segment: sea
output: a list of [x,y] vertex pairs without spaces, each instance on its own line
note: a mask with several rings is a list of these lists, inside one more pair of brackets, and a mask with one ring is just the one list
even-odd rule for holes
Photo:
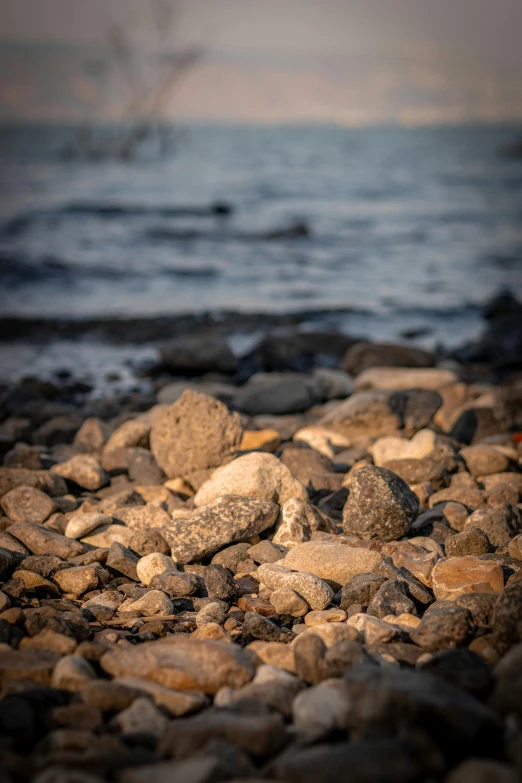
[[[0,320],[42,318],[51,325],[60,321],[117,318],[126,321],[190,315],[219,319],[234,313],[259,315],[255,329],[229,336],[235,352],[248,351],[276,315],[293,314],[303,329],[333,328],[364,338],[452,348],[474,339],[483,327],[483,303],[503,289],[522,297],[522,160],[502,153],[522,132],[517,126],[348,128],[335,126],[268,127],[179,127],[168,131],[168,142],[159,149],[144,149],[128,159],[78,154],[78,128],[48,125],[0,128]],[[0,382],[13,381],[28,375],[51,377],[58,372],[70,372],[76,377],[114,377],[131,384],[133,364],[152,359],[157,353],[155,342],[111,341],[111,336],[33,334],[24,338],[4,327],[0,344]]]

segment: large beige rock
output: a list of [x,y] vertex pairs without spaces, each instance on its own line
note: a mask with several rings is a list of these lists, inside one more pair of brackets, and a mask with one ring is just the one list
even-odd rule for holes
[[72,457],[68,460],[53,466],[50,471],[64,478],[74,482],[83,488],[92,491],[96,491],[107,483],[109,479],[108,475],[102,467],[96,457],[90,454],[80,454]]
[[307,443],[313,449],[333,460],[335,455],[335,449],[349,448],[351,444],[351,440],[339,433],[334,432],[324,427],[311,425],[298,430],[293,436],[293,440]]
[[377,438],[395,433],[401,429],[401,420],[388,404],[389,392],[378,390],[358,392],[339,404],[330,409],[320,421],[319,425],[342,435],[351,442],[361,436]]
[[266,587],[273,591],[283,588],[290,588],[303,598],[312,609],[321,610],[329,605],[333,597],[333,590],[326,582],[312,573],[300,572],[294,572],[284,566],[272,563],[266,563],[259,566],[256,576]]
[[298,544],[291,549],[280,562],[286,567],[296,571],[310,572],[334,585],[337,590],[357,574],[373,572],[382,557],[379,552],[365,546],[354,546],[344,537],[333,537],[329,539],[320,539]]
[[421,459],[432,452],[436,444],[436,436],[434,432],[430,430],[422,429],[410,440],[393,436],[389,436],[378,439],[369,449],[375,465],[382,467],[391,460],[402,459]]
[[237,495],[224,495],[213,502],[199,508],[186,517],[172,520],[168,527],[162,528],[162,535],[170,547],[174,561],[185,564],[214,553],[227,544],[246,541],[275,524],[279,510],[278,506],[270,501]]
[[333,525],[316,507],[298,498],[291,498],[282,506],[276,531],[272,542],[289,548],[309,540],[314,532],[321,530],[329,532],[335,532]]
[[483,444],[478,444],[461,449],[460,454],[463,458],[470,473],[474,476],[484,476],[499,473],[506,471],[509,465],[509,459],[501,451],[494,447]]
[[195,472],[217,467],[236,453],[240,448],[243,431],[239,414],[229,412],[225,405],[211,397],[188,389],[183,394],[180,399],[171,406],[158,411],[154,417],[150,437],[150,446],[158,464],[169,478],[188,477]]
[[456,600],[459,596],[469,593],[502,593],[504,589],[504,580],[503,571],[499,562],[484,560],[474,556],[464,556],[462,557],[454,557],[439,561],[432,570],[432,583],[433,591],[437,600]]
[[196,494],[194,500],[196,507],[208,504],[227,494],[231,494],[271,501],[282,505],[292,498],[299,498],[303,500],[308,500],[308,494],[304,486],[294,477],[290,471],[278,458],[271,454],[259,452],[254,452],[240,457],[216,470],[210,479],[203,484]]
[[65,536],[69,538],[80,539],[86,536],[97,528],[110,525],[113,522],[111,517],[98,512],[90,513],[78,513],[73,515],[70,519],[65,529]]
[[255,669],[250,657],[239,646],[211,640],[195,640],[175,636],[107,652],[101,659],[101,667],[114,677],[121,677],[127,674],[155,682],[166,687],[178,690],[197,690],[212,695],[224,686],[238,688],[244,685],[254,677]]
[[448,384],[453,384],[458,380],[455,372],[451,370],[438,368],[377,367],[370,367],[357,376],[354,386],[355,391],[370,389],[398,390],[403,389],[421,389],[436,390]]

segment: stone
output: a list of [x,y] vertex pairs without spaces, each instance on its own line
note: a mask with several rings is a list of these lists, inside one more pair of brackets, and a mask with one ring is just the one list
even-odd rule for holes
[[137,572],[137,565],[139,558],[129,549],[114,541],[109,551],[106,562],[107,567],[135,581],[139,580]]
[[167,555],[170,555],[170,548],[159,530],[149,529],[142,531],[135,531],[130,539],[128,544],[129,548],[141,556],[144,556],[155,552]]
[[318,384],[310,376],[294,374],[265,374],[261,373],[251,377],[247,383],[234,395],[234,407],[243,412],[252,416],[263,414],[275,414],[277,415],[304,412],[321,399],[321,391]]
[[98,452],[102,450],[108,435],[108,427],[104,421],[96,417],[91,417],[86,419],[76,433],[73,441],[73,445],[80,447],[89,452]]
[[63,592],[69,593],[76,596],[80,596],[89,591],[95,589],[100,585],[106,584],[111,576],[98,564],[96,563],[91,565],[75,567],[58,571],[54,576],[54,580]]
[[435,653],[421,664],[420,659],[417,666],[422,670],[440,677],[473,695],[480,699],[489,696],[494,686],[494,678],[491,669],[479,656],[467,648],[443,650]]
[[298,479],[309,491],[327,489],[334,491],[340,489],[343,479],[342,474],[334,472],[334,463],[327,457],[312,449],[301,447],[298,443],[285,445],[280,455],[281,462],[286,465],[294,477]]
[[164,615],[172,615],[173,611],[173,605],[169,598],[160,590],[151,589],[142,597],[128,604],[126,603],[125,608],[120,607],[120,612],[136,613],[143,616]]
[[354,384],[354,391],[359,391],[369,389],[384,389],[388,390],[413,389],[437,390],[446,385],[456,383],[458,379],[455,373],[451,370],[439,368],[418,368],[396,367],[375,366],[362,371],[357,377]]
[[184,335],[160,344],[159,348],[160,358],[163,364],[175,375],[193,376],[202,375],[207,372],[232,373],[236,371],[238,363],[225,338],[220,335],[211,333],[203,335]]
[[79,486],[90,491],[95,491],[99,489],[107,483],[109,478],[97,459],[93,455],[87,454],[82,454],[72,457],[68,460],[53,466],[50,471],[64,478],[74,482]]
[[[247,541],[229,546],[228,546],[213,556],[211,562],[216,564],[221,565],[234,573],[243,573],[244,569],[241,563],[249,559],[248,552],[251,546]],[[260,541],[260,544],[265,543]]]
[[429,507],[432,508],[441,503],[450,502],[463,505],[473,510],[485,507],[485,499],[484,492],[478,489],[466,487],[453,486],[438,491],[431,495],[429,499]]
[[51,683],[53,687],[62,690],[73,692],[77,692],[84,686],[86,682],[96,679],[96,675],[92,667],[87,660],[80,656],[76,655],[68,655],[61,658],[56,664],[53,671]]
[[104,453],[105,454],[118,449],[139,447],[148,448],[151,425],[149,418],[137,417],[121,424],[114,430],[105,444]]
[[214,624],[222,625],[226,619],[226,610],[222,603],[216,601],[205,604],[198,612],[196,616],[196,624],[198,628],[200,628],[207,624]]
[[[400,569],[405,569],[409,572],[425,586],[431,587],[432,581],[431,575],[433,568],[440,558],[438,552],[421,549],[420,546],[416,546],[410,541],[406,542],[400,542],[396,547],[395,544],[386,545],[392,548],[391,557],[393,564]],[[382,554],[386,554],[385,550]]]
[[270,642],[277,642],[283,640],[284,634],[278,626],[269,619],[255,612],[246,612],[243,624],[243,632],[247,637],[250,636],[255,639]]
[[25,486],[21,486],[13,489],[3,495],[0,504],[4,512],[13,522],[24,523],[41,524],[47,520],[52,514],[58,510],[56,503],[46,494],[37,488]]
[[78,610],[73,611],[68,609],[74,605],[66,603],[66,608],[55,609],[53,606],[43,606],[38,608],[28,609],[24,609],[25,621],[25,628],[29,636],[34,636],[46,629],[68,636],[79,642],[84,641],[90,636],[90,627],[88,622]]
[[320,453],[333,460],[336,452],[340,449],[350,447],[351,443],[350,439],[343,436],[324,427],[316,426],[312,425],[301,429],[296,432],[293,437],[293,441],[297,443],[302,442],[307,443],[311,448]]
[[290,548],[296,545],[310,540],[313,533],[321,529],[333,532],[333,526],[323,514],[315,507],[298,497],[294,497],[287,501],[282,507],[275,534],[273,538],[273,543]]
[[357,392],[346,400],[335,406],[325,414],[319,422],[320,426],[342,435],[351,442],[358,437],[373,437],[377,438],[387,435],[395,434],[401,427],[401,421],[399,417],[391,408],[389,404],[389,391],[369,391]]
[[461,449],[460,454],[464,460],[469,471],[474,476],[482,476],[499,473],[506,471],[509,465],[509,460],[501,451],[494,447],[483,444],[472,445]]
[[522,534],[519,534],[510,541],[508,545],[508,552],[510,557],[520,560],[522,560]]
[[[433,431],[424,429],[417,432],[411,440],[394,436],[390,436],[379,438],[369,449],[375,465],[381,467],[391,460],[397,460],[414,459],[419,460],[428,456],[434,450],[436,443],[436,436]],[[430,480],[423,477],[419,480]]]
[[352,576],[342,588],[340,599],[340,609],[347,610],[353,605],[360,605],[365,608],[370,604],[375,594],[386,581],[386,577],[371,573],[362,573]]
[[158,465],[153,455],[148,449],[136,448],[131,451],[128,467],[128,471],[129,479],[139,484],[150,485],[161,485],[166,478],[164,473]]
[[397,616],[403,613],[413,614],[417,613],[415,605],[407,593],[407,589],[404,583],[396,579],[392,579],[384,582],[375,592],[367,608],[367,613],[380,619],[382,619],[388,615],[393,615]]
[[243,434],[240,446],[240,451],[248,451],[252,450],[263,451],[274,453],[281,443],[281,438],[279,432],[273,429],[263,429],[261,430],[246,430]]
[[82,538],[81,542],[97,548],[110,548],[114,542],[118,542],[124,546],[128,546],[134,534],[133,530],[121,524],[112,524],[97,528],[90,534]]
[[293,701],[292,710],[293,724],[299,734],[304,736],[308,741],[315,741],[327,736],[334,731],[343,729],[346,723],[349,704],[347,697],[343,690],[342,681],[336,680],[326,680],[298,693]]
[[519,773],[512,767],[504,762],[487,759],[469,759],[462,762],[447,775],[444,779],[444,783],[519,783],[520,779]]
[[32,571],[18,569],[12,573],[12,579],[21,579],[24,584],[26,590],[34,590],[38,595],[56,597],[59,595],[59,591],[55,584],[39,574]]
[[482,509],[478,509],[467,518],[464,529],[478,528],[486,534],[489,540],[494,547],[500,547],[508,545],[513,538],[522,532],[522,513],[520,509],[515,506],[508,504],[502,504],[494,508]]
[[167,570],[160,574],[153,576],[149,583],[150,587],[164,592],[171,598],[179,598],[192,595],[200,590],[202,582],[201,578],[193,574]]
[[112,514],[113,518],[123,523],[129,528],[133,530],[144,530],[164,527],[171,523],[171,516],[162,508],[151,503],[141,506],[125,506],[115,509]]
[[14,468],[0,467],[0,498],[13,488],[21,486],[37,488],[52,497],[62,496],[67,494],[67,487],[65,482],[62,478],[44,470],[30,470]]
[[14,524],[9,529],[10,534],[22,542],[28,548],[31,553],[38,555],[55,555],[65,560],[83,553],[84,549],[83,545],[79,542],[68,538],[53,531],[45,528],[40,525],[27,523],[25,524]]
[[279,510],[275,503],[265,500],[231,494],[222,496],[206,505],[199,508],[183,519],[173,519],[168,527],[164,528],[162,533],[171,549],[173,559],[178,563],[188,563],[214,553],[226,544],[250,539],[273,525],[277,518]]
[[361,546],[355,546],[348,540],[341,537],[331,537],[333,538],[318,539],[293,546],[282,560],[281,565],[296,571],[304,571],[314,574],[332,585],[335,589],[339,589],[357,574],[372,572],[381,559],[380,552]]
[[151,450],[158,464],[169,478],[187,477],[196,471],[217,467],[239,450],[242,436],[242,428],[238,413],[231,414],[223,404],[212,398],[194,391],[185,391],[178,401],[155,416],[150,436]]
[[441,604],[435,603],[427,609],[419,625],[410,632],[410,636],[413,642],[423,648],[431,651],[435,651],[462,646],[471,638],[473,627],[471,613],[463,606]]
[[274,455],[261,452],[253,452],[242,456],[214,471],[212,477],[202,485],[196,494],[194,501],[196,506],[206,505],[227,494],[246,496],[274,502],[283,505],[287,500],[296,497],[304,500],[308,499],[307,491],[282,462]]
[[0,683],[3,687],[8,683],[19,680],[26,681],[40,685],[49,685],[54,667],[59,660],[59,656],[55,653],[42,650],[16,650],[9,648],[0,649]]
[[135,691],[145,693],[151,698],[156,706],[167,710],[173,716],[178,717],[195,712],[208,705],[208,699],[201,691],[191,690],[180,691],[165,687],[154,682],[131,675],[124,675],[113,681],[114,684],[123,686],[133,692]]
[[408,532],[417,514],[419,506],[418,499],[403,480],[395,474],[383,468],[368,466],[359,469],[353,474],[350,489],[350,494],[343,510],[343,526],[345,533],[356,535],[365,539],[377,539],[385,542],[398,539]]
[[270,601],[276,613],[282,615],[290,615],[293,617],[302,617],[309,612],[309,607],[306,601],[292,589],[283,587],[273,591],[270,597]]
[[474,556],[464,556],[462,557],[451,557],[445,560],[440,560],[434,568],[432,574],[433,591],[437,600],[455,600],[460,596],[467,593],[502,593],[504,589],[504,579],[502,569],[499,563],[492,561],[486,561]]
[[69,538],[78,539],[83,538],[98,528],[112,524],[112,518],[104,514],[96,512],[90,513],[77,513],[70,517],[65,529],[65,536]]
[[246,553],[255,563],[260,564],[268,562],[275,562],[283,558],[287,552],[287,548],[267,539],[265,539],[250,547],[246,551]]
[[460,533],[448,536],[445,541],[445,547],[446,555],[450,557],[470,555],[480,555],[490,552],[491,546],[488,536],[478,527],[472,526]]
[[506,586],[504,593],[498,599],[494,606],[491,623],[493,629],[497,638],[496,647],[502,652],[506,652],[509,647],[522,641],[522,583],[520,580]]
[[178,570],[172,558],[164,554],[154,552],[139,559],[136,568],[138,578],[141,583],[147,586],[155,576],[158,576],[166,572],[169,573],[178,574]]
[[164,714],[146,697],[139,697],[129,707],[119,713],[116,718],[116,722],[123,737],[140,741],[144,738],[150,737],[156,742],[162,737],[166,730],[168,725],[168,720]]
[[324,609],[329,605],[333,597],[333,590],[326,582],[311,573],[293,571],[281,565],[267,563],[259,566],[257,573],[257,578],[271,590],[276,590],[282,587],[288,587],[292,589],[302,597],[312,609]]
[[345,610],[334,608],[336,609],[317,610],[309,611],[306,616],[304,621],[307,626],[312,626],[330,622],[342,622],[346,620],[347,616]]
[[65,635],[49,629],[45,629],[32,637],[25,637],[21,640],[19,649],[30,649],[45,650],[56,654],[62,656],[71,654],[76,650],[77,644],[75,640]]
[[204,577],[208,597],[224,600],[232,603],[238,596],[238,587],[230,572],[225,568],[217,564],[212,564],[206,567]]
[[359,637],[359,632],[352,624],[333,622],[323,622],[306,628],[297,638],[300,640],[308,635],[316,635],[322,640],[327,650],[331,649],[334,645],[344,641],[358,641]]
[[140,644],[129,648],[116,649],[103,655],[100,662],[103,669],[114,677],[118,677],[128,674],[155,682],[164,686],[179,690],[199,690],[212,695],[225,685],[235,688],[243,686],[254,677],[254,667],[248,655],[237,646],[218,641],[192,640],[179,637],[170,637]]

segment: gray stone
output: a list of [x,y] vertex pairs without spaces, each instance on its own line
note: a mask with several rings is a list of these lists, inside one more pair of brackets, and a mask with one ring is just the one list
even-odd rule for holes
[[275,374],[252,376],[246,385],[237,392],[234,398],[234,404],[237,409],[250,415],[271,414],[287,414],[305,411],[321,399],[321,386],[308,376]]

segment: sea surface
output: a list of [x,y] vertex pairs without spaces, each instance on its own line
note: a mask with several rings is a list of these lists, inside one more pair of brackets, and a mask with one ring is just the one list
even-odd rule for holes
[[[0,128],[0,316],[88,319],[109,316],[129,318],[226,311],[265,314],[306,312],[304,328],[333,325],[349,333],[380,339],[411,339],[420,344],[456,346],[476,336],[482,327],[481,305],[496,292],[506,288],[522,296],[522,162],[499,154],[522,130],[514,127],[400,128],[283,127],[279,128],[189,127],[176,131],[172,148],[163,155],[143,155],[132,161],[84,160],[68,154],[76,138],[74,128],[50,127]],[[10,343],[0,346],[0,379],[18,377],[30,368],[36,373],[67,367],[76,371],[80,360],[86,372],[106,372],[138,355],[154,355],[153,346],[115,346],[66,339]],[[307,226],[308,235],[288,237],[277,233],[297,223]],[[222,202],[233,207],[230,215],[205,214],[207,207]]]

